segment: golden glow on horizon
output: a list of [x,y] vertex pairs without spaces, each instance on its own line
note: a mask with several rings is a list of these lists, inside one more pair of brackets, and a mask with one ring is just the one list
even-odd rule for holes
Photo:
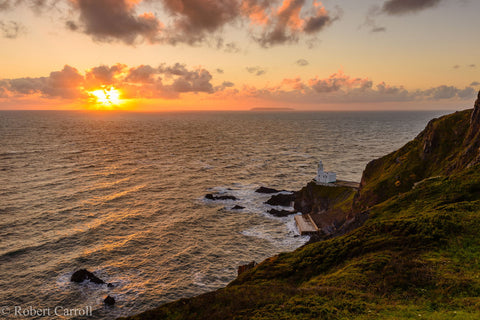
[[118,90],[113,87],[109,89],[104,88],[88,92],[88,94],[94,98],[97,106],[101,109],[109,109],[113,108],[118,107],[124,102],[120,97],[121,94],[119,90]]

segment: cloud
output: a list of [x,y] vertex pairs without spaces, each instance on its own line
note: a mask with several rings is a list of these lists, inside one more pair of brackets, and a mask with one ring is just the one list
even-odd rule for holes
[[239,4],[237,0],[225,0],[221,1],[201,0],[163,0],[162,2],[167,12],[173,17],[173,21],[165,34],[164,39],[169,42],[174,44],[178,42],[182,42],[192,44],[204,40],[206,35],[214,32],[220,29],[226,24],[237,18],[239,14]]
[[408,90],[404,87],[400,85],[393,85],[382,82],[375,83],[371,80],[367,78],[352,77],[340,71],[325,78],[317,76],[304,81],[300,77],[283,79],[279,84],[262,88],[256,88],[252,86],[244,86],[241,94],[245,96],[282,102],[306,103],[311,104],[334,103],[361,103],[394,102],[460,100],[467,100],[475,98],[475,89],[469,86],[462,89],[452,86],[443,85],[424,90]]
[[38,14],[42,13],[45,9],[49,10],[55,8],[58,2],[63,0],[0,0],[0,12],[12,10],[21,6],[25,5],[36,13]]
[[267,71],[258,66],[254,67],[246,67],[247,72],[248,72],[257,76],[260,76],[265,74],[266,72]]
[[386,0],[382,6],[374,5],[370,7],[366,16],[365,21],[362,26],[365,26],[369,28],[371,33],[387,32],[387,30],[385,27],[377,25],[376,17],[382,14],[396,16],[414,13],[424,10],[428,9],[433,8],[439,4],[443,0]]
[[399,15],[418,12],[419,11],[435,7],[437,5],[442,1],[440,0],[389,0],[384,3],[382,7],[382,11],[390,15]]
[[11,8],[11,4],[9,0],[0,0],[0,11],[5,11]]
[[103,65],[101,66],[95,67],[87,71],[85,77],[86,81],[90,87],[97,87],[101,85],[113,85],[116,81],[115,76],[128,67],[122,64],[117,64],[111,67]]
[[217,73],[222,74],[224,73],[224,70],[220,68],[217,68],[216,71]]
[[[250,36],[262,46],[267,47],[287,43],[293,43],[305,36],[314,37],[322,30],[338,18],[340,14],[333,15],[326,10],[319,0],[225,0],[221,1],[203,0],[0,0],[0,11],[10,10],[23,5],[38,13],[44,12],[46,8],[54,9],[62,15],[61,20],[65,22],[65,27],[72,32],[80,32],[88,35],[98,42],[109,42],[118,41],[130,45],[135,45],[143,42],[175,45],[181,43],[196,45],[200,43],[214,46],[227,52],[239,52],[238,44],[231,42],[225,42],[222,33],[225,27],[243,28]],[[160,21],[157,16],[162,16],[165,21]]]
[[11,39],[15,39],[16,38],[21,34],[25,32],[25,27],[21,24],[14,21],[10,21],[4,22],[5,21],[0,21],[0,35],[5,38]]
[[371,30],[372,33],[381,32],[386,32],[386,28],[384,27],[373,27]]
[[300,59],[296,61],[296,64],[299,66],[305,66],[309,65],[309,62],[307,60],[303,59]]
[[[250,26],[250,33],[253,39],[264,47],[293,42],[297,42],[302,35],[314,35],[325,28],[338,18],[330,15],[319,1],[303,0],[226,0],[222,1],[200,0],[162,0],[165,10],[173,17],[173,21],[169,24],[162,36],[162,41],[173,44],[182,43],[194,44],[203,41],[213,34],[221,32],[226,25],[232,25],[237,27],[246,20]],[[238,52],[239,50],[234,43],[225,44],[225,50],[229,52]],[[223,40],[220,36],[220,43],[223,48]]]
[[339,73],[333,74],[329,77],[324,79],[319,79],[318,77],[308,80],[309,86],[317,92],[322,93],[334,92],[338,91],[343,88],[353,88],[357,87],[360,89],[367,89],[372,87],[372,82],[367,79],[356,78],[352,78],[346,75],[341,71],[337,72]]
[[189,69],[184,65],[179,63],[169,66],[163,64],[157,67],[146,65],[131,67],[121,64],[110,66],[97,66],[86,71],[83,76],[77,69],[67,65],[60,71],[53,72],[47,77],[6,79],[0,80],[0,95],[4,98],[15,98],[33,95],[45,98],[78,99],[83,100],[88,99],[90,91],[106,88],[114,87],[122,91],[124,98],[166,98],[170,99],[179,98],[182,93],[205,93],[210,94],[233,86],[233,83],[226,81],[220,86],[214,88],[211,82],[212,77],[208,70],[201,68]]
[[259,35],[254,35],[254,39],[263,47],[268,47],[280,44],[298,42],[300,35],[317,33],[339,18],[339,14],[336,16],[331,16],[319,1],[314,1],[310,6],[306,0],[284,0],[278,9],[273,10],[267,6],[269,2],[263,1],[264,2],[249,0],[250,6],[247,6],[247,12],[250,12],[251,21],[264,27]]
[[476,68],[476,65],[475,64],[471,64],[467,66],[471,68]]
[[163,26],[153,13],[144,13],[137,16],[136,11],[137,4],[142,0],[71,0],[72,5],[79,13],[79,22],[67,21],[67,27],[71,30],[80,30],[86,34],[90,35],[97,41],[110,42],[108,41],[119,40],[127,44],[134,44],[138,41],[146,40],[152,43],[157,41],[158,36]]
[[380,13],[381,15],[381,9],[379,6],[375,5],[369,8],[364,22],[359,28],[363,27],[364,26],[370,29],[370,32],[373,33],[386,32],[387,28],[377,25],[376,18]]
[[39,94],[44,97],[49,98],[56,98],[73,99],[81,97],[84,93],[80,89],[84,83],[84,79],[75,68],[66,65],[61,71],[51,72],[48,77],[32,78],[20,78],[3,81],[4,85],[3,89],[15,95],[24,95]]
[[217,92],[225,90],[226,88],[230,88],[235,86],[236,85],[232,82],[228,81],[224,81],[220,86],[216,86],[214,89],[215,92]]
[[[241,100],[241,98],[259,98],[267,101],[317,104],[332,103],[365,103],[388,102],[437,101],[458,101],[474,99],[476,92],[475,86],[480,86],[480,82],[473,82],[468,86],[461,88],[446,84],[422,90],[410,90],[400,85],[393,85],[382,81],[376,82],[366,77],[354,77],[339,71],[327,77],[314,76],[304,80],[300,77],[285,78],[275,85],[269,85],[263,88],[247,85],[239,86],[230,81],[224,81],[214,87],[212,74],[202,67],[190,68],[183,64],[161,64],[157,66],[143,65],[130,67],[122,64],[96,66],[81,73],[76,69],[67,65],[60,71],[51,72],[48,76],[33,78],[0,79],[0,99],[9,101],[30,97],[49,99],[64,99],[85,102],[91,98],[91,91],[113,87],[121,91],[123,99],[177,99],[186,94],[200,94],[217,99],[224,98]],[[252,67],[252,75],[263,69],[257,67]]]
[[455,69],[459,69],[460,67],[460,65],[454,65],[453,68]]

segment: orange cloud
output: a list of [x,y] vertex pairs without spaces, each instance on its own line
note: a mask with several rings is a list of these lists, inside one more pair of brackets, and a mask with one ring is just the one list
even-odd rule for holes
[[7,99],[34,96],[50,99],[54,98],[88,100],[90,92],[100,89],[114,87],[122,91],[124,99],[145,98],[163,98],[174,99],[179,98],[182,93],[205,93],[209,94],[234,85],[226,81],[223,85],[214,88],[211,83],[212,77],[209,71],[202,68],[188,69],[185,65],[177,63],[171,66],[163,65],[156,67],[145,65],[129,68],[121,63],[111,66],[99,66],[87,70],[84,75],[80,74],[77,69],[67,65],[60,71],[52,72],[48,77],[8,79],[0,80],[0,98]]

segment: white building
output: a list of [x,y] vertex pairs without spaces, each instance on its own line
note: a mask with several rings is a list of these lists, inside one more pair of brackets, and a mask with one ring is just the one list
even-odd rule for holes
[[315,177],[316,182],[321,183],[331,183],[336,182],[336,173],[332,172],[325,172],[324,170],[322,161],[320,160],[319,162],[317,174],[316,179]]

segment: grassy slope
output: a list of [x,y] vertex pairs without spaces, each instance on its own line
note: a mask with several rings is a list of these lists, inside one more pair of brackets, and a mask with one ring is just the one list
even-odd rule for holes
[[[225,288],[189,299],[182,299],[132,317],[133,319],[390,319],[428,318],[433,319],[480,319],[480,313],[480,207],[480,165],[464,169],[447,169],[459,153],[469,113],[465,112],[445,117],[428,125],[446,129],[445,137],[442,130],[428,129],[403,148],[369,165],[363,184],[363,191],[356,200],[359,207],[369,207],[370,216],[363,226],[346,235],[302,247],[293,252],[280,254],[266,260],[253,269],[244,273]],[[383,192],[373,201],[366,196],[375,191]],[[429,153],[424,154],[425,141],[433,141]],[[436,177],[425,180],[412,189],[414,182],[432,176]],[[400,179],[401,186],[394,185]],[[458,134],[452,137],[452,130]]]

